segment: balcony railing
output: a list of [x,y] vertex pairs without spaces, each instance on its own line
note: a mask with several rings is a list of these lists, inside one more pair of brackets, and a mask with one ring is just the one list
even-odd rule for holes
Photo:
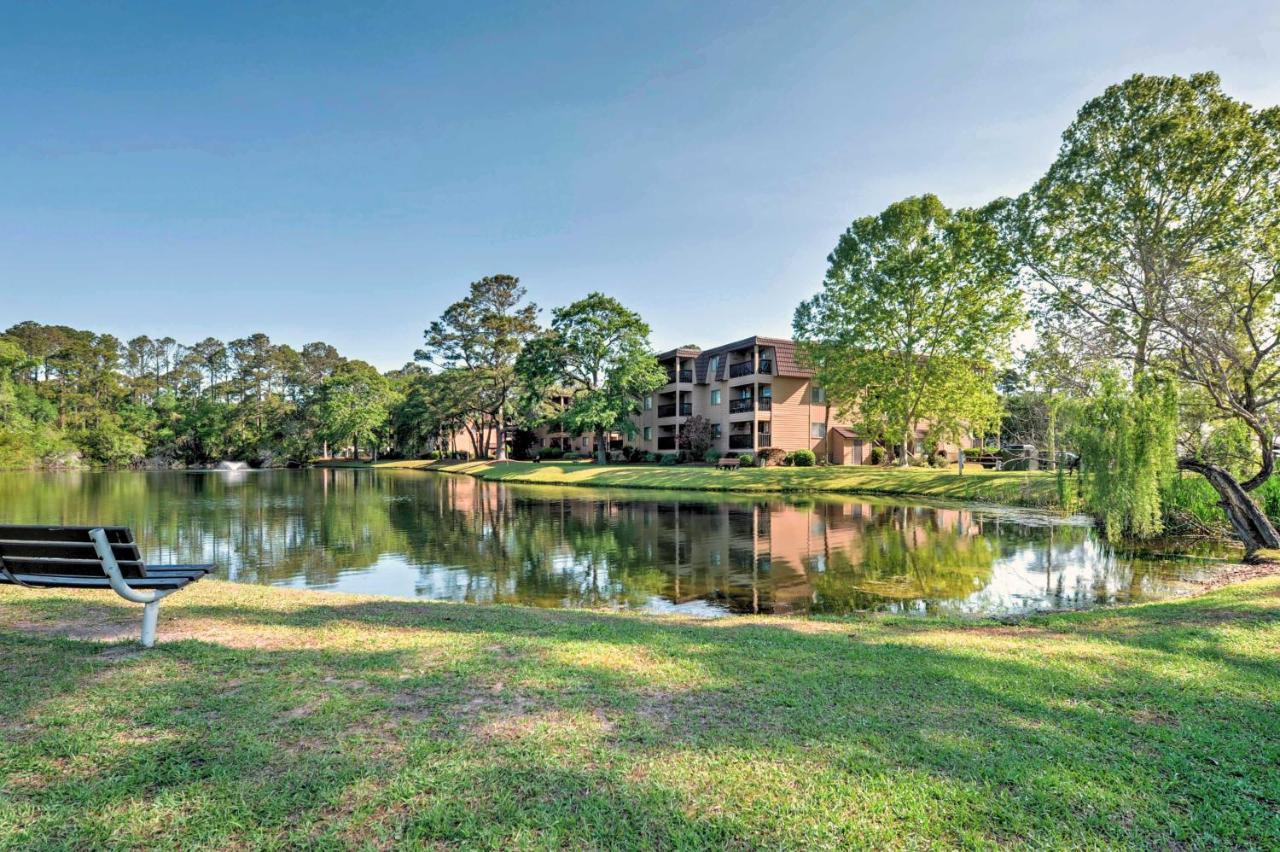
[[733,399],[729,401],[729,414],[749,412],[754,410],[754,399],[750,398],[744,399]]
[[674,417],[678,415],[687,417],[692,415],[692,403],[682,403],[678,405],[674,403],[660,405],[657,407],[658,417],[661,418]]
[[668,383],[692,383],[693,379],[693,371],[690,369],[684,369],[677,371],[668,370],[667,374],[668,378]]
[[773,360],[769,359],[761,358],[758,363],[757,373],[765,375],[771,375],[773,371]]
[[673,436],[667,436],[665,437],[658,437],[657,442],[657,448],[660,452],[664,450],[673,451],[676,449],[676,438]]
[[771,411],[772,403],[771,397],[760,397],[758,400],[758,410],[763,411]]
[[758,433],[757,447],[762,449],[772,447],[771,434],[768,432]]
[[749,361],[740,363],[729,366],[729,378],[735,378],[750,375],[754,372],[754,365]]
[[734,450],[753,449],[754,446],[751,433],[742,434],[738,433],[729,435],[728,443],[729,449]]

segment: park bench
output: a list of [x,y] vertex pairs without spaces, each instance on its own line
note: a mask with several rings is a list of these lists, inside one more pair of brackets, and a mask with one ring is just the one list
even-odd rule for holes
[[717,470],[724,469],[739,469],[741,462],[739,458],[735,456],[724,456],[717,461],[716,468]]
[[145,648],[154,645],[160,599],[205,576],[213,569],[213,565],[144,565],[130,528],[124,527],[90,527],[23,525],[0,525],[0,583],[39,588],[110,589],[131,602],[144,604],[141,643]]

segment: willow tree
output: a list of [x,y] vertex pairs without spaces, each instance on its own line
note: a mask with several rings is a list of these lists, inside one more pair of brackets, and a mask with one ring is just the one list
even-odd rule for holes
[[1241,485],[1226,472],[1189,455],[1179,459],[1179,467],[1203,473],[1219,492],[1224,509],[1251,556],[1260,547],[1280,544],[1271,525],[1245,493],[1271,476],[1274,431],[1260,411],[1270,400],[1251,376],[1248,356],[1223,365],[1223,352],[1252,346],[1246,341],[1264,319],[1250,314],[1252,299],[1239,283],[1267,264],[1258,260],[1276,216],[1275,186],[1280,176],[1280,110],[1257,110],[1224,94],[1216,74],[1198,74],[1188,78],[1135,75],[1087,103],[1064,134],[1059,155],[1045,176],[1013,206],[1011,233],[1044,321],[1082,348],[1104,349],[1114,365],[1130,378],[1135,390],[1149,373],[1171,373],[1220,395],[1223,416],[1246,418],[1258,437],[1259,473]]
[[855,220],[836,243],[821,292],[797,308],[792,325],[802,354],[815,369],[818,381],[843,417],[855,422],[868,437],[902,443],[901,463],[907,464],[907,449],[925,421],[933,433],[948,437],[998,421],[1000,410],[991,365],[1006,353],[1012,332],[1022,323],[1023,313],[1009,256],[986,212],[947,209],[936,196],[928,195],[898,201],[879,214]]

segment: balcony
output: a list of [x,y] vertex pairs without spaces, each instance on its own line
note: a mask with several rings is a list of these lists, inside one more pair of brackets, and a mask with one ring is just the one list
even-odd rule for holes
[[692,403],[684,403],[678,404],[672,403],[657,406],[657,416],[660,418],[665,418],[678,416],[687,417],[692,415]]
[[669,370],[667,373],[668,379],[668,383],[693,383],[693,371],[690,369],[683,369],[678,371]]
[[750,398],[744,399],[733,399],[729,401],[729,413],[732,414],[750,412],[754,410],[755,399]]
[[758,434],[757,446],[761,449],[772,447],[771,434],[768,432],[762,432]]
[[773,360],[771,359],[761,358],[758,363],[757,373],[764,375],[771,375],[773,372]]
[[657,449],[660,451],[674,451],[676,448],[676,438],[673,436],[661,436],[657,438]]
[[754,366],[752,362],[747,361],[740,363],[731,365],[728,372],[729,378],[735,378],[750,375],[754,372]]
[[759,398],[757,407],[759,411],[771,411],[772,405],[771,397],[763,397]]
[[750,450],[754,448],[752,437],[751,433],[735,433],[729,435],[728,442],[729,449],[734,450]]

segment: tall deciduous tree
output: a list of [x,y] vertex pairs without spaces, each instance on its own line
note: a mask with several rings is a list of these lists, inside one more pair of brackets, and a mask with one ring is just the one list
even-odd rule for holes
[[1206,393],[1224,416],[1240,419],[1256,434],[1257,473],[1240,484],[1225,469],[1190,454],[1178,459],[1179,468],[1202,473],[1218,491],[1225,511],[1251,556],[1260,547],[1280,546],[1280,536],[1246,493],[1268,479],[1274,468],[1272,421],[1276,317],[1273,311],[1277,209],[1276,185],[1280,182],[1280,109],[1255,110],[1223,93],[1216,74],[1197,74],[1189,78],[1134,76],[1086,104],[1064,135],[1060,154],[1043,179],[1012,206],[1008,231],[1038,299],[1041,329],[1075,342],[1077,350],[1100,351],[1123,368],[1136,390],[1150,373],[1172,375]]
[[366,362],[355,360],[342,363],[323,382],[319,403],[327,437],[333,441],[351,440],[354,457],[358,459],[361,441],[371,448],[373,459],[377,459],[377,446],[375,439],[379,430],[388,420],[390,406],[395,402],[388,380]]
[[[445,369],[462,368],[468,371],[476,400],[475,406],[494,426],[497,433],[497,455],[500,460],[506,457],[505,427],[516,384],[515,362],[525,343],[538,332],[536,304],[525,303],[526,291],[513,276],[496,274],[472,283],[467,297],[451,305],[424,333],[425,347],[414,354],[416,359],[432,363]],[[476,431],[482,434],[487,430],[482,422]]]
[[657,362],[649,345],[650,328],[639,315],[612,298],[597,292],[569,305],[554,310],[550,332],[530,342],[518,361],[518,373],[532,390],[549,392],[553,387],[564,390],[572,402],[559,418],[571,432],[590,431],[595,435],[599,463],[607,463],[607,433],[617,428],[632,435],[635,428],[629,416],[639,409],[640,398],[667,383],[666,373]]
[[857,422],[870,437],[903,442],[902,464],[921,423],[927,420],[933,434],[946,438],[996,422],[1000,409],[991,365],[1006,353],[1012,332],[1022,323],[1023,311],[1009,256],[988,216],[973,210],[949,211],[935,196],[927,195],[897,202],[878,215],[854,220],[828,259],[830,265],[820,293],[798,307],[792,325],[803,356],[814,366],[818,380],[841,415]]

